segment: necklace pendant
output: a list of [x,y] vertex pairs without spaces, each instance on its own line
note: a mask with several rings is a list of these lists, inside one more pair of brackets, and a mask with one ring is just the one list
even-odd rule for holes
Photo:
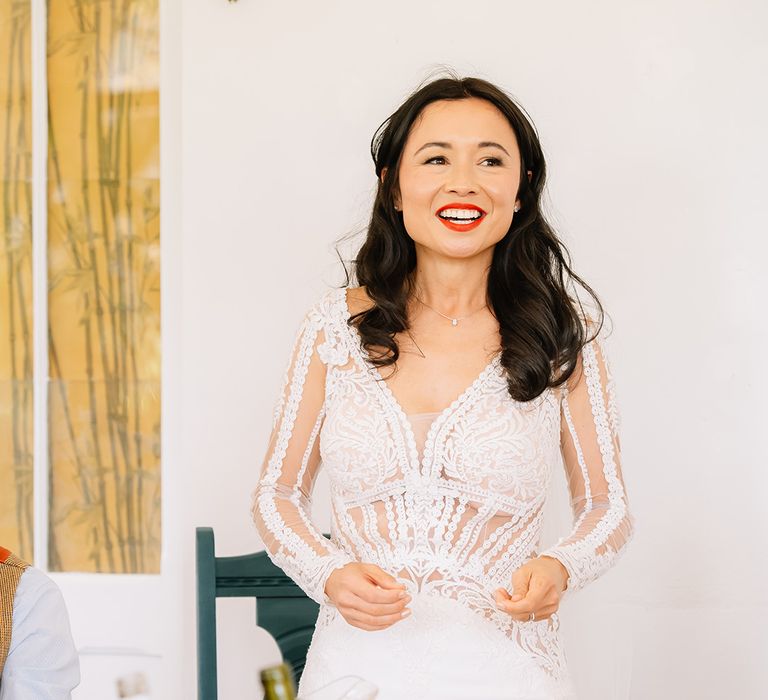
[[452,325],[455,326],[458,324],[458,319],[452,319]]

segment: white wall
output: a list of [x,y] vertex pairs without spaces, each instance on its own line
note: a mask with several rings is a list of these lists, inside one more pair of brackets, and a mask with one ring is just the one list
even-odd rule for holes
[[[623,417],[624,474],[639,530],[621,564],[560,609],[569,661],[583,697],[595,699],[761,698],[768,683],[763,631],[768,623],[765,544],[766,453],[763,354],[768,334],[760,313],[766,299],[766,178],[768,106],[762,86],[768,66],[765,3],[723,1],[543,3],[488,2],[277,2],[192,0],[163,5],[163,443],[164,543],[163,576],[152,585],[157,598],[137,614],[138,584],[123,600],[137,626],[124,642],[162,655],[160,698],[194,698],[194,526],[213,525],[220,555],[260,549],[249,519],[249,499],[266,442],[271,410],[293,333],[304,310],[325,287],[343,280],[330,243],[340,235],[364,225],[375,183],[368,145],[375,128],[438,63],[490,79],[514,94],[534,118],[548,160],[552,219],[573,254],[576,268],[597,289],[614,321],[613,360]],[[255,669],[277,659],[272,641],[252,629],[253,606],[225,600],[219,637],[221,698],[255,697]],[[65,581],[77,634],[96,643],[108,644],[109,630],[82,603],[82,583]],[[547,537],[554,540],[565,522],[564,480],[554,491]],[[317,524],[327,526],[326,483],[320,476]]]

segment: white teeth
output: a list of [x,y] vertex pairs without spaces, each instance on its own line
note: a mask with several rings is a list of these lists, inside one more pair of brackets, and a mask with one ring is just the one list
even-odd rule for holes
[[440,218],[446,218],[468,220],[479,219],[482,215],[480,211],[472,209],[446,209],[439,213]]

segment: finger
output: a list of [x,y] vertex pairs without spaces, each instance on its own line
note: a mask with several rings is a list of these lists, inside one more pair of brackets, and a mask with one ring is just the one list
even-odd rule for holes
[[542,608],[542,605],[533,601],[529,596],[519,601],[503,601],[498,605],[506,611],[514,616],[518,616],[520,619],[527,618],[533,610],[535,612]]
[[511,597],[510,597],[512,601],[518,601],[524,599],[529,593],[529,582],[525,581],[514,585]]
[[392,603],[387,603],[371,602],[356,596],[356,600],[351,603],[350,607],[367,614],[381,616],[394,614],[402,612],[411,600],[411,598],[409,595]]
[[512,576],[512,581],[513,587],[511,599],[514,601],[523,599],[527,594],[529,589],[530,581],[532,573],[529,568],[520,568]]
[[526,610],[521,612],[508,609],[509,603],[499,605],[499,608],[506,612],[513,619],[519,622],[530,622],[530,613],[534,611],[534,621],[539,621],[542,617],[542,612],[538,610]]
[[391,625],[404,619],[403,613],[399,613],[381,616],[370,615],[359,611],[355,611],[348,616],[357,623],[365,624],[374,627]]
[[377,585],[384,589],[391,589],[404,590],[406,586],[391,575],[376,565],[370,564],[365,567],[365,571],[368,577]]
[[531,611],[536,611],[542,607],[534,604],[530,595],[515,602],[514,597],[505,599],[497,600],[497,606],[501,609],[511,614],[516,619],[520,619],[527,618]]
[[514,594],[508,603],[509,610],[515,612],[527,612],[540,609],[544,607],[548,592],[552,586],[551,582],[547,578],[539,576],[534,576],[526,593],[523,597],[516,600]]
[[551,593],[555,587],[552,581],[549,577],[535,573],[531,580],[527,598],[531,600],[534,609],[543,609],[550,603],[549,598]]
[[516,621],[522,623],[538,623],[549,619],[549,615],[544,614],[542,613],[536,612],[533,620],[530,619],[530,615],[526,616],[512,616]]
[[510,594],[507,590],[503,589],[497,589],[494,594],[496,604],[500,607],[511,602],[511,598]]
[[356,594],[361,598],[369,602],[383,604],[399,602],[405,598],[409,593],[404,588],[388,589],[381,588],[377,585],[363,585],[355,590]]
[[347,584],[346,590],[358,597],[371,602],[377,602],[388,603],[395,602],[400,599],[400,593],[406,592],[401,589],[384,589],[376,583],[366,571],[362,571],[361,574],[350,578]]
[[534,620],[530,621],[530,614],[516,618],[514,618],[521,622],[539,622],[550,619],[552,615],[556,612],[556,608],[552,610],[552,606],[548,606],[544,608],[534,611],[535,615]]
[[503,610],[516,620],[522,622],[530,621],[530,613],[535,612],[534,622],[543,619],[548,619],[552,613],[557,611],[559,605],[547,602],[546,604],[529,603],[529,597],[522,601],[516,602],[503,601],[498,604],[499,609]]
[[535,610],[524,598],[522,601],[512,602],[514,601],[506,600],[498,601],[497,606],[500,610],[504,611],[511,615],[513,618],[522,620],[530,615],[530,612]]

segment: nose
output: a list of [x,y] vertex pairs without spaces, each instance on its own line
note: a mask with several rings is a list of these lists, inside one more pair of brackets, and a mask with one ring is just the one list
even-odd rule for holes
[[445,191],[453,193],[462,196],[477,193],[478,189],[475,180],[475,176],[474,169],[471,163],[460,163],[458,162],[448,169],[445,185]]

